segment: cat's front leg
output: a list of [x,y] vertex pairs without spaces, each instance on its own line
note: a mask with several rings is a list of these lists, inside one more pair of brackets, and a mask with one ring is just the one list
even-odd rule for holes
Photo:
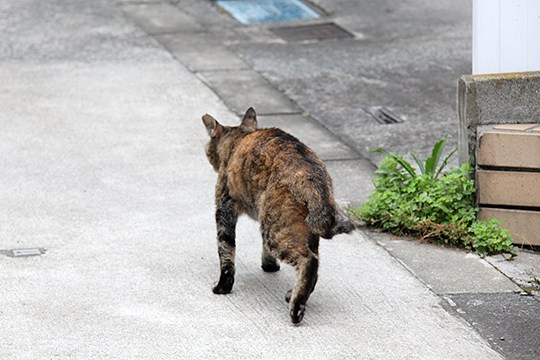
[[213,288],[214,294],[226,294],[231,292],[234,283],[235,267],[235,229],[238,217],[238,214],[230,197],[225,196],[225,201],[218,203],[216,211],[217,239],[218,251],[220,262],[220,278]]

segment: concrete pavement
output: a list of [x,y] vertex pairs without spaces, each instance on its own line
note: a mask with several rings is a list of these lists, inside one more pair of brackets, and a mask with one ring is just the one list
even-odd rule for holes
[[[322,242],[320,278],[301,327],[291,326],[284,297],[294,277],[287,266],[275,274],[262,273],[259,262],[261,243],[257,224],[243,217],[238,225],[237,280],[232,294],[216,297],[209,288],[218,275],[213,208],[214,175],[204,156],[205,131],[199,119],[205,111],[231,125],[238,119],[210,87],[139,27],[111,0],[65,2],[58,0],[20,0],[1,3],[0,29],[6,41],[0,42],[0,163],[0,250],[40,246],[48,250],[43,256],[23,258],[0,256],[0,358],[12,359],[73,358],[79,359],[180,358],[256,359],[260,358],[463,359],[497,359],[502,357],[466,323],[443,308],[441,298],[362,232]],[[353,200],[351,193],[366,193],[371,171],[364,159],[303,115],[290,113],[290,127],[326,157],[336,182],[336,193],[341,200]],[[169,31],[193,22],[162,3],[168,9],[166,25]],[[351,188],[351,179],[338,175],[352,168],[363,174],[358,186]],[[270,114],[260,120],[279,123],[280,119]]]

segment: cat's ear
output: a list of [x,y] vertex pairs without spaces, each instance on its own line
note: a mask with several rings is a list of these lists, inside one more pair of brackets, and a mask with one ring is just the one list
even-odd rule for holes
[[257,122],[256,113],[255,111],[251,106],[246,112],[243,118],[242,122],[240,126],[250,130],[256,130],[257,128]]
[[210,115],[206,114],[202,116],[202,120],[205,126],[210,137],[216,137],[221,135],[223,131],[223,126],[214,118]]

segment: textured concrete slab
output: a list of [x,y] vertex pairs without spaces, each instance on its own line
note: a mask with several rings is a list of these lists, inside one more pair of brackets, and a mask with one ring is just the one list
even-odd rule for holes
[[235,54],[222,45],[219,39],[206,33],[176,33],[174,34],[163,34],[155,36],[177,59],[193,71],[223,70],[238,69],[247,69],[248,65]]
[[82,62],[109,61],[161,61],[170,59],[170,55],[162,51],[156,51],[159,44],[145,34],[128,20],[119,20],[123,14],[120,8],[111,5],[110,1],[104,0],[66,2],[61,0],[36,1],[32,0],[21,0],[16,2],[0,1],[0,11],[3,15],[0,24],[0,32],[2,36],[0,43],[0,61],[22,61],[46,63],[74,61]]
[[177,7],[167,2],[151,3],[125,3],[121,5],[122,9],[142,27],[148,34],[155,34],[173,32],[191,31],[200,30],[201,28],[193,19],[185,14]]
[[487,257],[486,260],[496,268],[510,278],[528,292],[536,296],[540,295],[540,253],[536,251],[521,250],[518,256],[511,260],[513,261],[508,261],[508,256],[502,255],[498,255]]
[[515,359],[532,360],[540,358],[540,338],[536,335],[540,333],[540,302],[536,301],[533,297],[510,293],[504,294],[456,294],[447,296],[452,308],[464,318],[488,340],[492,346],[504,355],[508,359]]
[[509,124],[523,124],[529,123],[538,124],[540,113],[540,105],[538,101],[538,95],[540,91],[540,72],[526,72],[520,73],[477,75],[464,76],[460,79],[459,90],[465,95],[473,96],[472,91],[476,94],[462,105],[464,111],[469,115],[470,125]]
[[[258,120],[261,127],[278,127],[288,132],[298,138],[317,152],[318,155],[324,160],[346,160],[359,159],[360,155],[341,141],[330,132],[308,116],[302,115],[287,115],[268,116],[259,116]],[[373,173],[373,167],[370,167],[370,173]]]
[[462,250],[445,248],[435,245],[406,240],[394,240],[387,236],[381,236],[376,240],[388,251],[399,260],[437,294],[458,293],[492,293],[514,291],[520,291],[519,287],[502,274],[494,269],[489,263],[476,255]]
[[232,70],[228,71],[212,71],[200,72],[201,76],[234,112],[242,116],[249,107],[254,107],[259,115],[274,114],[301,113],[301,111],[289,98],[275,88],[256,72],[252,70]]

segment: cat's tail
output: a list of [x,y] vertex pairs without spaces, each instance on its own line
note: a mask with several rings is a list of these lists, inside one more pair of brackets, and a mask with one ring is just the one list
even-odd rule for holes
[[354,224],[342,213],[333,206],[328,206],[328,204],[319,203],[314,206],[308,206],[308,215],[306,218],[306,222],[310,229],[316,234],[326,239],[331,239],[335,235],[352,232],[355,228]]
[[352,232],[355,228],[353,223],[339,210],[334,198],[332,188],[332,180],[325,167],[323,162],[317,157],[313,151],[301,144],[296,146],[305,161],[295,162],[290,172],[294,175],[290,176],[286,176],[281,179],[281,184],[287,186],[296,200],[306,205],[308,212],[305,222],[313,233],[326,239],[330,239],[337,234],[348,233]]
[[341,234],[345,233],[348,234],[355,230],[355,226],[353,222],[344,214],[340,211],[338,209],[337,216],[336,226],[332,229],[333,235]]
[[307,194],[304,198],[307,204],[308,214],[305,221],[312,232],[326,239],[330,239],[337,234],[348,233],[352,232],[355,228],[354,224],[350,221],[346,215],[340,211],[333,197],[332,190],[331,180],[329,177],[324,180],[311,178],[311,186],[302,190]]

